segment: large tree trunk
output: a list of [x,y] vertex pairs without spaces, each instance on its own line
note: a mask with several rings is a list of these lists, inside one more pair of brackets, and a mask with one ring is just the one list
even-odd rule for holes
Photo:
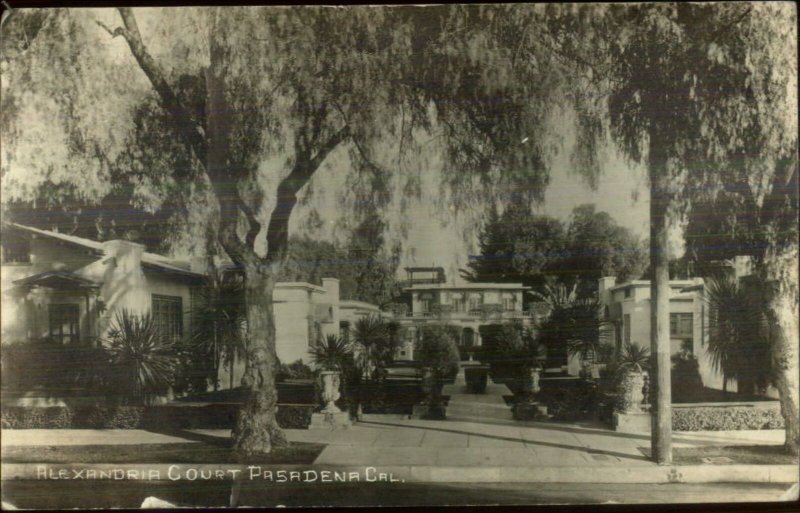
[[246,268],[245,295],[247,314],[247,364],[242,383],[246,396],[233,433],[234,447],[237,452],[245,456],[269,453],[274,448],[288,445],[285,435],[278,425],[276,417],[278,400],[275,379],[278,364],[275,345],[276,333],[273,306],[274,276],[266,269],[254,266]]
[[795,244],[778,256],[768,255],[765,262],[766,282],[764,301],[768,323],[770,341],[773,381],[779,393],[781,411],[785,424],[785,447],[788,453],[795,455],[800,454],[800,360],[800,327],[798,323],[798,273],[797,265],[798,249]]
[[669,295],[668,215],[670,203],[667,163],[666,157],[659,149],[658,138],[651,135],[649,169],[651,193],[650,210],[651,224],[650,239],[652,276],[651,287],[651,353],[655,358],[655,364],[650,367],[650,375],[651,395],[653,399],[651,418],[651,456],[658,464],[669,464],[672,460],[671,438],[672,434],[671,417],[671,355],[669,325]]

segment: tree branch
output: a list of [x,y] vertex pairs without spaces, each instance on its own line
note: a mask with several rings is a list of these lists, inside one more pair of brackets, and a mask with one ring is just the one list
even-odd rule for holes
[[305,186],[330,152],[351,135],[349,126],[345,125],[325,142],[312,157],[306,159],[298,158],[291,172],[282,180],[277,189],[277,198],[275,207],[272,212],[267,230],[267,238],[268,252],[265,260],[268,265],[277,266],[284,262],[288,253],[288,228],[290,216],[297,202],[297,194],[303,186]]
[[202,127],[192,116],[189,111],[179,100],[166,79],[166,74],[150,54],[142,40],[135,17],[131,9],[122,7],[118,9],[123,21],[125,28],[119,27],[113,30],[98,21],[96,22],[113,37],[122,36],[127,42],[132,54],[160,97],[163,107],[172,115],[176,122],[176,131],[190,150],[194,152],[200,162],[204,162],[207,150],[207,145],[204,131]]

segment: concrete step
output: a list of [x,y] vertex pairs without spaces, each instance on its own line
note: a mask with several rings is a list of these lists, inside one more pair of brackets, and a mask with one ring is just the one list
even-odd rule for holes
[[479,406],[473,405],[466,406],[457,406],[459,407],[448,406],[446,410],[446,416],[449,418],[470,418],[479,419],[510,420],[514,419],[511,410],[507,407],[500,407],[496,405],[483,405]]

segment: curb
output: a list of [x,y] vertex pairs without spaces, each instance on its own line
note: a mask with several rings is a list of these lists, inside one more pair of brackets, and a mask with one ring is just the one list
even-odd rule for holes
[[317,482],[321,483],[350,482],[477,483],[580,483],[637,484],[745,482],[750,483],[796,483],[800,478],[800,469],[795,465],[682,465],[639,467],[603,467],[600,473],[597,468],[581,466],[520,467],[460,467],[403,465],[371,466],[339,465],[302,465],[174,464],[88,464],[8,464],[0,465],[1,480],[77,480],[209,481],[219,480],[256,481],[266,483]]

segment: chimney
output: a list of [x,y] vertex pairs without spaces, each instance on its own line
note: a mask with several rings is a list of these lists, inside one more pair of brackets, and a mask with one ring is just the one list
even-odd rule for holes
[[101,295],[110,311],[123,308],[138,314],[149,311],[151,300],[147,282],[141,266],[141,259],[143,251],[143,245],[123,240],[112,240],[103,243],[104,252],[107,257],[108,264],[105,270]]
[[598,300],[602,303],[607,303],[608,290],[616,285],[616,277],[611,276],[609,277],[601,277],[598,282]]
[[322,278],[322,286],[325,291],[326,298],[329,303],[334,304],[338,306],[340,298],[340,283],[339,279],[333,278]]

